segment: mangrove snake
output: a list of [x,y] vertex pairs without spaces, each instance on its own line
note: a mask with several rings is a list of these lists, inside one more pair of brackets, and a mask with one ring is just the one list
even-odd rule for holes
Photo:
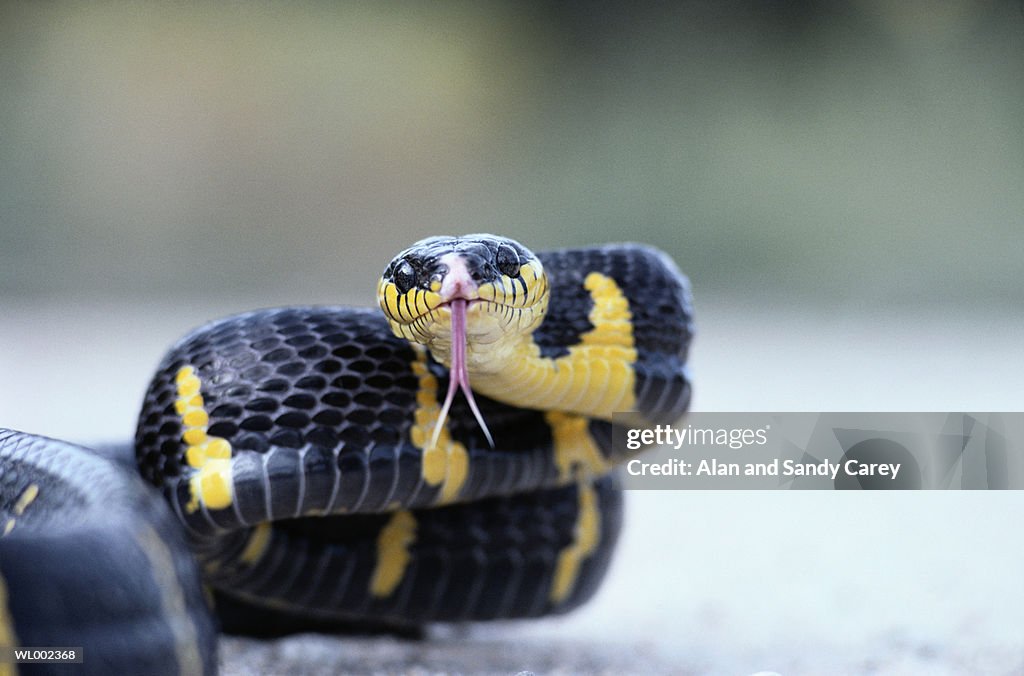
[[89,673],[208,673],[214,671],[215,630],[199,580],[225,605],[278,618],[344,620],[399,626],[431,622],[530,617],[567,611],[593,595],[609,563],[621,522],[621,493],[610,471],[628,452],[611,444],[611,414],[624,411],[643,424],[674,422],[688,407],[691,387],[685,365],[692,329],[688,283],[667,255],[635,243],[534,253],[513,240],[488,234],[423,239],[390,261],[377,285],[380,312],[342,307],[289,307],[261,310],[216,321],[185,335],[165,356],[145,395],[134,443],[140,476],[160,489],[170,510],[142,482],[95,453],[64,442],[5,430],[0,438],[0,646],[83,646]]

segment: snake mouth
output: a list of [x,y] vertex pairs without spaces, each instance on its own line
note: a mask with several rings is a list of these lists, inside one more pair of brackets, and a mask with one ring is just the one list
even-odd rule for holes
[[447,309],[451,310],[454,303],[463,303],[467,309],[489,302],[478,297],[474,298],[455,297],[455,298],[440,302],[432,311],[435,311],[439,309]]
[[463,298],[455,298],[441,304],[450,308],[451,314],[451,352],[448,390],[433,433],[431,447],[435,447],[455,396],[456,390],[461,389],[490,446],[494,447],[493,439],[474,398],[470,384],[466,357],[467,327],[466,313],[469,306],[478,300],[471,300]]
[[531,308],[522,308],[486,298],[475,297],[471,298],[457,297],[439,302],[423,312],[408,319],[391,321],[403,324],[410,328],[412,334],[419,337],[419,342],[426,344],[436,338],[446,339],[451,333],[451,316],[454,302],[464,303],[466,317],[463,328],[468,337],[476,343],[492,343],[507,336],[510,331],[514,333],[518,332],[517,321],[520,316]]
[[453,303],[458,302],[465,302],[467,310],[477,307],[483,308],[492,307],[499,311],[505,308],[511,308],[512,306],[496,301],[479,297],[468,298],[462,297],[455,297],[448,300],[441,301],[430,310],[419,315],[413,321],[420,318],[426,317],[436,312],[441,309],[451,310]]

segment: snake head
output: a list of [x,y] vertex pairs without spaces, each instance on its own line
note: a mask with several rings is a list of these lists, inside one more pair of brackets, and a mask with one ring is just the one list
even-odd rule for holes
[[473,234],[459,237],[441,236],[421,240],[399,254],[386,267],[378,284],[378,301],[395,335],[428,347],[436,360],[450,366],[452,346],[451,302],[461,300],[467,301],[465,326],[469,372],[486,372],[501,368],[503,351],[515,345],[539,326],[547,309],[549,286],[542,264],[532,251],[512,239],[488,234]]
[[509,354],[522,347],[523,341],[541,322],[548,303],[548,282],[541,263],[530,250],[511,239],[485,234],[435,237],[419,241],[389,262],[378,284],[378,301],[395,335],[426,346],[434,357],[450,368],[449,388],[435,426],[431,447],[436,444],[457,388],[462,390],[488,441],[493,445],[493,440],[474,399],[470,384],[470,373],[492,373],[503,368]]

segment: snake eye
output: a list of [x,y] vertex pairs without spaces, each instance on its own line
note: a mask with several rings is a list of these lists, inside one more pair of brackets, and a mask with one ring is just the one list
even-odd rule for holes
[[395,269],[393,275],[394,282],[397,289],[400,294],[404,294],[411,290],[415,284],[416,280],[416,274],[412,267],[408,261],[402,261]]
[[520,261],[517,252],[510,246],[506,244],[500,244],[497,250],[495,258],[495,263],[496,267],[501,274],[513,278],[519,277],[520,271]]

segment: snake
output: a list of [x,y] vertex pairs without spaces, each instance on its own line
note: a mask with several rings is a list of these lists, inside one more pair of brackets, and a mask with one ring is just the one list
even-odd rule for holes
[[[676,422],[688,409],[692,386],[687,361],[693,326],[690,285],[668,254],[643,244],[610,244],[534,252],[507,236],[476,234],[425,238],[393,257],[376,283],[379,309],[332,306],[291,306],[257,310],[213,321],[186,334],[166,352],[146,390],[134,441],[134,471],[97,449],[12,430],[0,431],[0,646],[85,646],[84,673],[215,673],[217,621],[208,608],[259,623],[341,623],[410,628],[428,623],[525,618],[568,612],[593,596],[608,569],[622,523],[623,496],[615,468],[634,452],[614,442],[616,422],[650,425]],[[0,660],[0,675],[18,667]]]

